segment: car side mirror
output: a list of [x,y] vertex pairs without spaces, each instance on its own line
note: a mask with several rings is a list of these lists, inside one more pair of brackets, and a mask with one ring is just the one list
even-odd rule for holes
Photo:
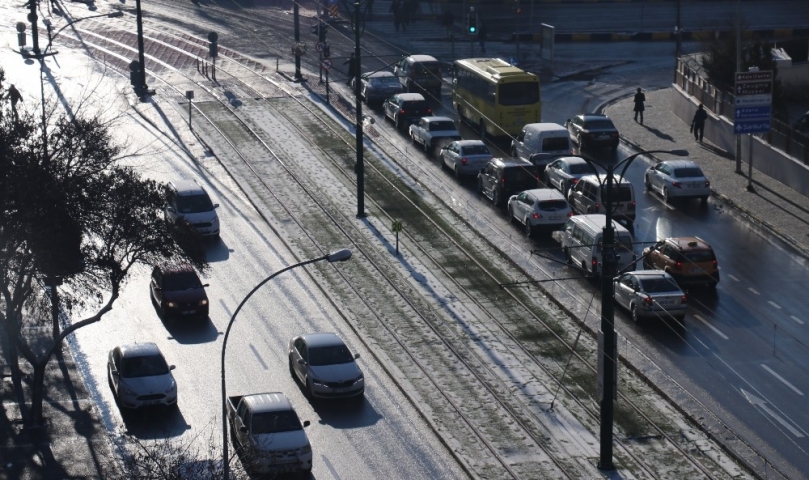
[[111,374],[115,376],[119,376],[120,374],[118,370],[113,370],[112,369]]
[[202,285],[203,288],[208,287],[209,287],[209,284],[207,283]]
[[168,212],[172,213],[176,213],[176,209],[175,208],[171,206],[167,206],[166,209]]
[[162,291],[162,287],[158,286],[156,286],[153,288],[157,291]]
[[355,353],[354,355],[354,359],[358,359],[360,358],[360,354],[359,353]]
[[304,359],[300,358],[302,359],[298,359],[297,362],[298,363],[301,365],[306,365],[307,362]]
[[248,431],[247,427],[243,425],[239,428],[239,431],[243,433],[247,433]]
[[305,428],[311,425],[311,422],[308,420],[307,420],[303,422],[303,427]]
[[214,204],[214,209],[220,208],[218,207],[221,206],[217,203],[218,204]]
[[173,370],[177,367],[174,365],[170,365],[169,370]]

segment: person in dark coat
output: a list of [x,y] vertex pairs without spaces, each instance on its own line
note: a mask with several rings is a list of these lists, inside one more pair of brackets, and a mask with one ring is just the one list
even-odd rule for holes
[[352,80],[355,78],[356,72],[356,58],[355,53],[352,53],[349,59],[344,62],[344,65],[348,63],[348,73],[347,71],[348,78],[346,84],[350,85]]
[[406,32],[406,28],[403,22],[402,14],[403,10],[403,5],[402,0],[393,0],[389,12],[393,14],[393,20],[396,32],[398,32],[401,26]]
[[15,121],[19,120],[17,109],[17,102],[22,101],[22,97],[20,93],[16,88],[14,84],[10,84],[10,86],[8,89],[8,93],[6,98],[10,99],[12,110],[12,114]]
[[638,88],[636,93],[634,97],[634,119],[637,123],[640,115],[640,124],[643,124],[643,113],[645,109],[644,104],[645,100],[646,100],[645,96],[642,92],[641,88]]
[[708,117],[708,115],[704,108],[703,104],[700,104],[692,120],[691,129],[693,132],[696,140],[702,142],[704,133],[705,122]]
[[376,0],[367,0],[366,3],[366,12],[365,10],[366,19],[369,21],[373,20],[373,11],[374,1]]
[[485,22],[481,22],[481,24],[478,29],[478,39],[482,54],[485,53],[485,42],[487,38],[487,33],[488,35],[486,24]]

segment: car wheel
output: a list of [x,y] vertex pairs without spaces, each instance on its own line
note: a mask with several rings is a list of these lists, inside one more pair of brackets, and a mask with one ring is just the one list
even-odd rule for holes
[[511,156],[513,157],[517,157],[518,155],[516,148],[513,148],[511,151]]
[[298,381],[297,380],[293,364],[292,356],[290,355],[288,358],[288,365],[290,374],[294,380]]
[[534,230],[532,226],[530,221],[527,219],[525,221],[525,235],[530,238],[532,235]]
[[412,133],[410,134],[411,142],[414,146],[416,143],[416,137]]
[[400,130],[401,128],[401,122],[399,117],[397,115],[395,119],[394,118],[394,123],[397,130]]
[[429,150],[430,150],[428,145],[429,145],[427,141],[426,141],[421,145],[423,146],[423,150],[425,154],[429,154]]
[[495,205],[499,206],[501,201],[499,190],[495,189],[492,192],[492,201]]
[[509,222],[512,224],[514,224],[516,220],[515,215],[514,217],[513,207],[509,207],[509,213],[508,211],[509,217]]
[[454,172],[456,179],[460,180],[462,176],[460,169],[456,166],[454,170]]
[[638,310],[636,304],[632,303],[630,307],[631,315],[632,319],[634,323],[638,323],[640,319],[638,312]]
[[563,248],[563,253],[565,261],[567,264],[571,263],[572,260],[569,249],[566,247]]
[[648,175],[646,176],[645,177],[645,182],[644,180],[646,190],[649,192],[652,192],[652,185]]
[[311,399],[315,399],[314,393],[313,386],[310,380],[307,379],[306,386],[306,392],[307,396]]
[[478,182],[478,189],[477,187],[478,193],[482,195],[484,193],[483,184],[482,180],[479,177],[477,184]]
[[703,203],[707,203],[708,199],[708,197],[707,195],[705,196],[700,197],[701,202]]
[[665,203],[670,203],[671,199],[670,195],[669,194],[668,188],[664,187],[662,191],[662,193],[663,199]]
[[581,134],[578,134],[576,138],[577,138],[576,141],[579,147],[579,150],[583,150],[584,148],[584,143],[583,138]]

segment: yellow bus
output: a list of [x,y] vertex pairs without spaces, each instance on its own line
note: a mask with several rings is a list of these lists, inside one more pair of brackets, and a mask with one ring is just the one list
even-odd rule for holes
[[452,87],[452,103],[461,120],[478,128],[481,134],[495,137],[516,136],[526,124],[540,122],[541,116],[540,80],[537,75],[522,70],[498,58],[473,58],[455,60]]

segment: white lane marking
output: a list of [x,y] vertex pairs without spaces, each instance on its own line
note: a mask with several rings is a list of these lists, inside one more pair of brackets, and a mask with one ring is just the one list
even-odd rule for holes
[[751,287],[747,287],[749,288],[747,289],[756,295],[760,295],[760,293],[758,291]]
[[769,304],[778,309],[781,309],[782,307],[773,301],[768,301]]
[[799,438],[803,438],[804,436],[801,431],[800,431],[794,427],[783,418],[772,410],[766,405],[767,402],[760,398],[742,389],[740,389],[745,398],[753,405],[761,408],[764,412],[768,414],[794,435]]
[[740,280],[738,278],[731,274],[728,274],[728,277],[734,281],[739,282]]
[[791,315],[790,318],[794,320],[796,322],[802,325],[805,323],[797,317],[793,315]]
[[702,318],[699,314],[695,314],[694,317],[695,318],[711,329],[717,334],[723,338],[724,339],[728,341],[729,337],[712,325]]
[[799,395],[803,396],[802,391],[797,388],[766,365],[761,363],[761,367],[763,368],[772,375],[798,394]]

